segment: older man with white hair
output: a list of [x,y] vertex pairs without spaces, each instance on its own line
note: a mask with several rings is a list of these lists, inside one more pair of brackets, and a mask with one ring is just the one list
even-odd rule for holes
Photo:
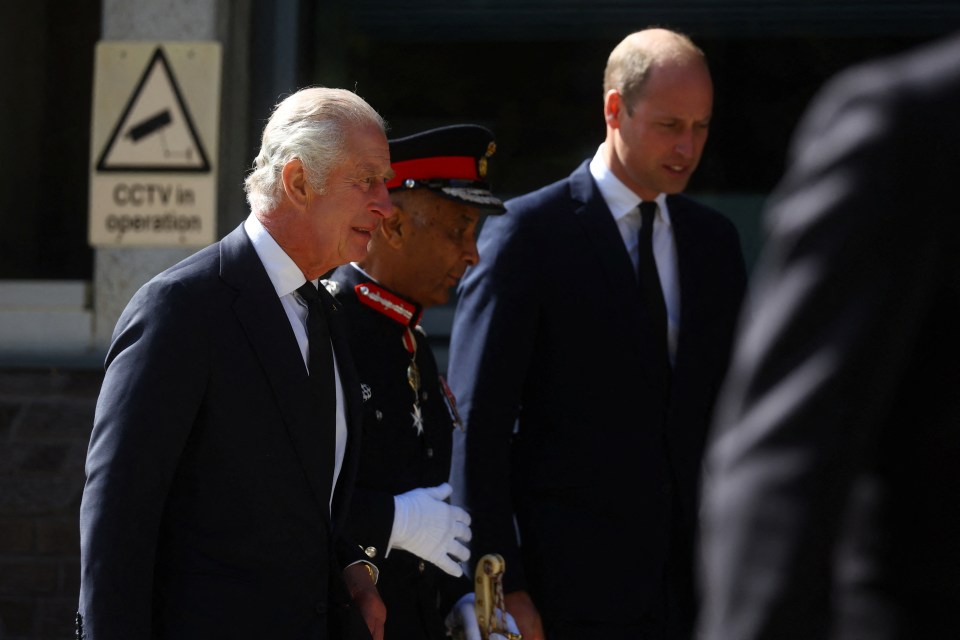
[[90,640],[250,638],[325,639],[331,637],[381,637],[386,612],[375,586],[376,571],[342,535],[359,445],[360,386],[349,355],[341,311],[316,281],[335,266],[364,257],[372,231],[393,212],[385,183],[392,176],[383,120],[365,101],[345,89],[309,88],[291,95],[277,106],[264,131],[261,149],[246,183],[251,212],[246,221],[221,240],[153,278],[134,296],[119,320],[108,355],[86,465],[87,479],[81,507],[81,588],[77,635]]

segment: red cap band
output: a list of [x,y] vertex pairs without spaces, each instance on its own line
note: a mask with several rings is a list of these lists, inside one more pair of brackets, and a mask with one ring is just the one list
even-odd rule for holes
[[387,184],[388,189],[400,187],[405,180],[451,179],[475,181],[480,180],[477,170],[477,158],[469,157],[450,156],[444,157],[437,157],[423,158],[397,162],[390,165],[396,175]]

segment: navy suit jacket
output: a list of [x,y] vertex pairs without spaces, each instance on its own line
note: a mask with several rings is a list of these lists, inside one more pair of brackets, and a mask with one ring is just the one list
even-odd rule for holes
[[[546,619],[624,621],[651,611],[670,547],[689,563],[696,512],[701,452],[716,393],[725,371],[733,327],[746,278],[738,236],[732,224],[718,213],[683,196],[668,197],[678,256],[681,302],[680,328],[670,406],[651,400],[662,395],[663,380],[640,338],[644,305],[633,266],[613,218],[584,162],[570,177],[507,203],[507,214],[487,219],[479,240],[480,261],[463,278],[451,339],[450,383],[466,426],[466,500],[473,515],[473,558],[494,551],[506,557],[505,589],[528,588]],[[522,541],[522,552],[515,539],[514,514]]]
[[356,468],[361,413],[358,382],[349,354],[340,312],[331,313],[330,327],[347,405],[349,438],[330,517],[328,505],[333,454],[323,446],[303,358],[278,296],[242,227],[152,279],[132,299],[119,320],[109,352],[88,453],[81,516],[82,577],[79,615],[86,638],[93,640],[147,638],[324,638],[330,597],[341,587],[340,569],[359,554],[339,538]]
[[788,170],[765,212],[770,236],[758,262],[732,368],[717,413],[704,501],[702,637],[717,640],[840,638],[850,640],[957,638],[960,622],[960,236],[955,176],[960,168],[960,33],[912,52],[854,67],[824,86],[796,131]]

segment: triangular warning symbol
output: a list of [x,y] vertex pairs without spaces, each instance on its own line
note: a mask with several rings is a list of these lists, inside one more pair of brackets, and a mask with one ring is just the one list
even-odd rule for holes
[[102,172],[194,172],[205,173],[211,171],[208,159],[168,62],[159,46],[151,59],[98,160],[96,170]]

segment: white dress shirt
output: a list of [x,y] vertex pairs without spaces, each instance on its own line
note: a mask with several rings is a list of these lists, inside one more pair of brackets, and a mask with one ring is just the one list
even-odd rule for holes
[[[251,241],[256,252],[264,266],[282,304],[299,345],[305,368],[308,367],[308,336],[306,326],[307,308],[305,303],[295,291],[306,282],[304,275],[293,261],[272,237],[259,220],[251,213],[244,222],[244,229]],[[333,493],[341,469],[345,451],[347,436],[346,418],[344,408],[344,398],[338,365],[334,354],[336,389],[336,440],[335,463],[330,500],[331,510]]]
[[[671,365],[674,364],[679,331],[680,307],[680,288],[678,276],[677,253],[670,216],[666,201],[666,194],[661,193],[655,199],[658,205],[658,211],[654,224],[652,240],[653,250],[667,313],[668,346]],[[638,278],[638,247],[641,218],[637,208],[642,200],[616,177],[608,167],[603,154],[605,142],[599,148],[589,165],[590,172],[617,225],[634,267],[634,275]]]

